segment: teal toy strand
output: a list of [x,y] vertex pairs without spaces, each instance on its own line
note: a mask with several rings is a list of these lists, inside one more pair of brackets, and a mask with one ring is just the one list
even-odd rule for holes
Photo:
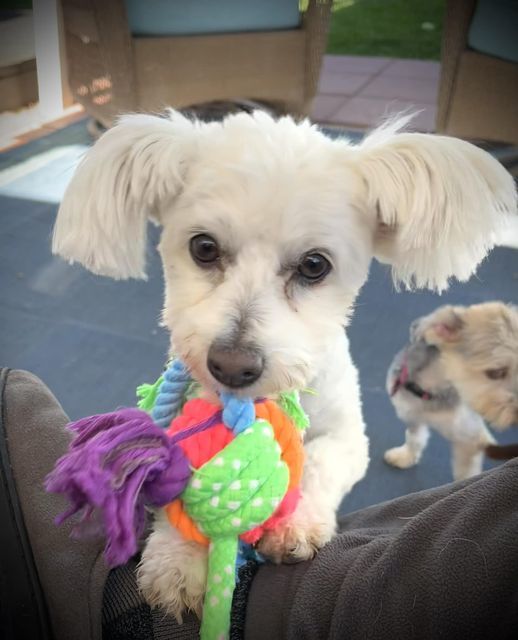
[[163,380],[160,386],[156,401],[151,414],[154,421],[158,426],[165,429],[170,425],[172,419],[180,412],[184,402],[187,389],[192,379],[186,367],[180,360],[176,359],[169,366],[163,375]]

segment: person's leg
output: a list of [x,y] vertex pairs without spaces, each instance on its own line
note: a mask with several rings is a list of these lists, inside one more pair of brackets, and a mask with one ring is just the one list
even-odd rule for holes
[[[421,638],[514,638],[518,622],[518,546],[514,543],[518,532],[518,459],[478,477],[409,495],[347,515],[340,520],[340,534],[318,553],[312,561],[290,565],[246,565],[240,572],[241,582],[234,593],[230,640],[296,639],[355,638]],[[150,614],[137,591],[134,570],[129,566],[112,571],[106,588],[104,606],[105,638],[134,639],[134,623],[147,619],[155,634],[160,627],[164,638],[196,638],[197,622],[192,614],[186,617],[187,626],[178,627],[172,617],[157,609]],[[131,628],[132,633],[120,633]]]
[[0,637],[63,640],[100,640],[102,591],[107,573],[101,554],[104,542],[73,541],[70,537],[70,526],[55,527],[53,520],[66,506],[61,498],[46,493],[43,486],[44,478],[52,469],[57,459],[68,448],[69,436],[65,429],[68,419],[57,401],[41,381],[30,373],[0,368]]
[[474,478],[401,498],[351,514],[341,519],[341,534],[322,549],[313,561],[295,566],[264,566],[259,569],[250,589],[246,610],[245,637],[249,640],[268,638],[309,639],[340,638],[354,639],[429,638],[515,638],[518,621],[518,458],[503,466]]
[[182,626],[161,610],[151,610],[138,591],[135,574],[135,560],[110,572],[103,559],[104,540],[73,540],[70,536],[72,523],[56,527],[53,519],[67,507],[61,497],[44,492],[43,480],[67,448],[71,438],[65,429],[68,418],[52,394],[38,378],[26,371],[0,369],[0,638],[43,640],[122,640],[156,640],[176,638],[186,640],[198,638],[199,622],[193,614],[186,615]]
[[[340,523],[342,532],[311,561],[297,565],[261,566],[252,581],[253,571],[246,567],[250,581],[244,580],[235,597],[231,638],[255,639],[302,638],[418,638],[514,638],[518,622],[518,458],[500,468],[471,479],[387,502],[346,516]],[[45,494],[41,482],[67,447],[66,417],[56,400],[38,379],[23,371],[0,372],[1,408],[1,487],[6,513],[2,522],[14,523],[14,529],[1,526],[0,567],[4,584],[17,587],[10,550],[19,554],[19,572],[28,572],[35,608],[46,604],[55,640],[101,639],[101,608],[104,620],[104,640],[111,637],[148,640],[151,619],[153,637],[196,638],[197,624],[191,615],[181,628],[161,611],[150,612],[135,589],[135,572],[132,563],[111,573],[102,596],[107,571],[101,557],[102,540],[95,544],[71,541],[69,527],[56,528],[51,520],[65,507],[59,498]],[[22,620],[16,614],[28,604],[25,600],[5,616],[11,594],[4,589],[2,604],[3,621],[16,626]],[[40,635],[30,636],[45,638],[44,614]]]
[[126,565],[113,569],[110,573],[105,585],[102,609],[103,640],[198,640],[200,623],[195,614],[187,611],[183,616],[183,624],[179,624],[172,614],[168,614],[164,609],[149,607],[138,587],[136,578],[137,570],[137,559],[132,559]]

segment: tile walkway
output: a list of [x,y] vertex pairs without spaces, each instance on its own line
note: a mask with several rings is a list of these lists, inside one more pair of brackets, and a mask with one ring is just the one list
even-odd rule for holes
[[434,131],[440,66],[438,62],[374,57],[336,56],[328,54],[323,61],[318,94],[314,102],[312,116],[315,121],[326,124],[362,129],[374,126],[387,115],[407,110],[419,112],[412,123],[415,129],[428,132]]

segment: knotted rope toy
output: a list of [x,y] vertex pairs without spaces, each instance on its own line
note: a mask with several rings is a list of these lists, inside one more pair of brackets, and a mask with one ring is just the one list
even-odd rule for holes
[[228,638],[232,596],[235,583],[239,540],[250,545],[294,510],[299,498],[303,463],[302,432],[309,424],[295,393],[281,394],[278,401],[241,399],[221,393],[220,406],[195,396],[198,389],[182,363],[175,360],[154,385],[144,385],[137,390],[141,397],[138,409],[124,409],[83,419],[68,425],[74,436],[68,452],[60,459],[46,481],[47,491],[66,495],[71,507],[56,519],[58,524],[78,512],[81,516],[76,532],[100,519],[106,537],[105,558],[110,567],[122,564],[137,552],[137,541],[144,528],[146,505],[165,508],[170,523],[187,539],[209,547],[208,575],[201,630],[201,640]]

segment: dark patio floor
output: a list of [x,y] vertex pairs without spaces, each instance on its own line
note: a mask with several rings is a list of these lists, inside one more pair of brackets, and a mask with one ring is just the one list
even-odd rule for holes
[[[162,302],[162,274],[155,248],[158,236],[154,228],[150,235],[149,282],[116,282],[94,276],[79,267],[71,267],[50,255],[50,236],[60,191],[67,178],[71,164],[83,146],[89,142],[84,123],[80,122],[0,155],[0,290],[0,362],[3,366],[28,369],[42,378],[56,395],[69,415],[73,418],[134,403],[134,390],[137,384],[155,379],[162,368],[167,350],[167,335],[157,326]],[[367,283],[361,293],[349,332],[354,360],[359,367],[366,420],[371,441],[371,465],[366,477],[345,501],[343,509],[347,511],[410,492],[451,481],[448,446],[437,436],[433,437],[421,465],[403,472],[389,467],[382,460],[384,449],[402,442],[403,432],[384,390],[385,371],[394,353],[405,342],[410,321],[446,302],[469,304],[495,298],[518,304],[518,250],[500,247],[492,253],[469,283],[455,285],[441,297],[427,292],[395,293],[387,268],[374,263]],[[503,442],[516,440],[516,431],[497,436]]]

